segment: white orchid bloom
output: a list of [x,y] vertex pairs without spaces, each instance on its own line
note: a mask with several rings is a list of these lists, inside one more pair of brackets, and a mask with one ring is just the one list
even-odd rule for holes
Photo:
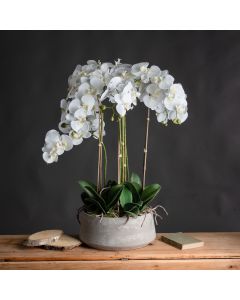
[[133,65],[131,69],[131,73],[137,77],[135,78],[142,78],[140,77],[148,72],[148,67],[149,63],[147,62],[141,62],[143,63],[138,63]]
[[100,71],[102,75],[102,79],[105,85],[109,85],[108,84],[112,78],[112,70],[114,66],[112,63],[106,62],[102,64],[99,71]]
[[82,66],[82,71],[84,76],[85,74],[85,76],[91,72],[95,71],[98,68],[99,64],[94,60],[88,60],[87,63],[87,65]]
[[122,118],[126,113],[126,111],[127,111],[133,108],[132,105],[136,105],[136,99],[139,95],[139,94],[134,87],[131,82],[128,82],[126,86],[123,89],[121,93],[117,94],[115,94],[114,99],[115,102],[117,103],[116,108],[117,111]]
[[101,78],[96,76],[92,76],[90,80],[90,83],[93,91],[92,92],[97,95],[103,94],[102,93],[104,85],[104,83],[103,78]]
[[69,104],[68,108],[68,112],[66,115],[66,120],[70,122],[75,120],[75,114],[77,110],[84,110],[86,115],[90,115],[93,113],[93,109],[96,103],[96,102],[95,98],[91,95],[87,94],[88,95],[83,95],[80,100],[77,98],[73,99]]
[[73,130],[70,131],[69,135],[71,138],[72,139],[73,145],[77,145],[81,144],[84,138],[87,138],[91,137],[90,128],[89,122],[86,122],[81,129],[77,132]]
[[157,66],[152,66],[148,69],[149,68],[145,68],[143,72],[142,72],[140,77],[142,82],[145,83],[149,83],[150,80],[153,83],[157,83],[159,81],[159,77],[161,73],[161,71],[159,67]]
[[71,128],[70,123],[66,120],[62,120],[58,125],[59,130],[63,133],[68,134],[70,132]]
[[167,111],[163,111],[161,112],[156,114],[157,116],[157,121],[165,125],[167,125],[168,121],[168,116]]
[[42,150],[43,150],[43,159],[48,163],[56,162],[58,160],[58,156],[64,153],[64,151],[68,151],[72,149],[73,145],[72,140],[68,135],[64,135],[60,136],[60,134],[55,130],[51,130],[47,132],[45,139],[45,144]]
[[78,88],[77,95],[76,95],[78,99],[81,99],[82,96],[86,94],[90,93],[90,84],[87,82],[83,82],[83,84],[82,82]]
[[157,121],[165,125],[168,123],[168,112],[162,102],[161,104],[157,106],[156,111]]
[[95,98],[91,95],[87,94],[87,95],[82,96],[81,101],[81,105],[84,110],[85,110],[87,115],[91,115],[93,114],[93,110],[94,106],[96,103],[96,102]]
[[83,141],[83,137],[81,131],[77,132],[76,132],[73,130],[71,130],[69,134],[70,138],[71,137],[73,144],[74,145],[80,145]]
[[108,84],[106,89],[100,98],[100,101],[102,101],[108,97],[109,97],[109,93],[110,95],[115,89],[116,91],[117,86],[121,83],[123,79],[121,77],[117,76],[115,77],[113,77]]
[[55,162],[59,161],[58,160],[58,156],[56,152],[50,151],[52,152],[43,152],[42,156],[45,162],[49,164]]
[[186,105],[177,105],[175,110],[174,111],[170,111],[169,114],[168,118],[173,121],[173,123],[177,124],[181,124],[186,120],[188,116],[187,107]]
[[78,109],[74,114],[74,118],[71,122],[71,128],[75,131],[77,132],[81,130],[81,129],[84,125],[86,121],[87,115],[87,114],[86,110],[82,107]]
[[67,114],[69,103],[65,99],[62,99],[60,103],[61,111],[62,111],[61,116],[61,120],[58,126],[60,131],[63,133],[69,133],[70,129],[71,129],[70,126],[69,122],[70,121],[66,120],[66,116]]
[[[81,65],[77,65],[72,75],[70,75],[68,79],[68,83],[70,91],[74,91],[81,82],[82,67]],[[72,96],[71,94],[70,96]]]
[[123,76],[127,73],[130,73],[131,69],[131,65],[129,64],[123,64],[119,63],[121,64],[116,64],[111,70],[110,72],[111,76],[115,77],[118,76],[122,77]]
[[82,68],[83,67],[79,64],[80,65],[77,65],[72,75],[75,76],[81,76]]
[[115,77],[113,77],[108,84],[107,88],[110,92],[116,89],[120,83],[121,83],[123,79],[121,77],[117,76]]
[[186,95],[181,84],[173,84],[170,88],[166,97],[164,100],[164,104],[167,109],[171,111],[176,109],[177,106],[187,106]]
[[163,90],[161,90],[157,84],[149,84],[146,88],[146,93],[142,98],[143,101],[146,106],[152,110],[156,110],[159,105],[161,105],[165,97],[165,94]]
[[169,75],[167,70],[163,71],[162,70],[160,77],[159,87],[164,90],[167,90],[172,86],[174,82],[174,77],[170,75]]
[[73,98],[75,99],[71,100],[70,104],[69,102],[68,110],[70,114],[74,114],[76,111],[77,110],[80,108],[81,108],[81,103],[79,99],[77,98]]
[[[122,64],[119,59],[113,64],[108,62],[102,63],[99,61],[89,60],[86,65],[77,65],[74,71],[68,80],[69,87],[69,91],[66,99],[62,99],[60,104],[61,110],[61,119],[58,128],[64,134],[60,135],[56,130],[51,130],[47,133],[43,150],[43,158],[48,164],[58,160],[58,156],[71,149],[74,145],[78,145],[82,143],[83,139],[91,137],[99,138],[99,104],[107,98],[109,102],[113,103],[118,114],[122,117],[137,104],[137,98],[152,110],[155,110],[158,122],[166,125],[170,119],[174,124],[181,124],[188,118],[186,95],[181,84],[174,84],[174,78],[169,74],[167,70],[162,71],[158,66],[149,66],[149,62],[143,62],[132,65],[128,64]],[[105,135],[104,124],[103,122],[103,135]]]
[[81,104],[80,100],[78,98],[74,98],[69,104],[68,109],[66,116],[66,121],[69,123],[74,120],[74,113],[79,109],[82,107]]
[[104,64],[103,62],[100,68],[101,72],[104,74],[105,74],[109,73],[110,69],[114,66],[113,64],[109,62],[105,62]]

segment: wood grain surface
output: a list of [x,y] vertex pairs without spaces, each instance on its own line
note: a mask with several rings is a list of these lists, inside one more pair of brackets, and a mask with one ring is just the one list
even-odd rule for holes
[[200,248],[185,250],[180,250],[166,244],[160,240],[161,234],[158,234],[157,238],[153,244],[141,249],[126,251],[102,251],[89,248],[85,245],[81,245],[71,250],[62,252],[35,248],[26,248],[21,245],[22,241],[27,237],[24,235],[18,235],[0,236],[0,269],[240,269],[240,232],[222,233],[186,233],[196,238],[204,241],[205,245]]

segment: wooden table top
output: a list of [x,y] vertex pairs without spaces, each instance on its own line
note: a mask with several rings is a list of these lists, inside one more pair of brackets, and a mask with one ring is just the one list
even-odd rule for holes
[[160,239],[161,234],[158,234],[156,240],[152,244],[140,249],[124,251],[104,251],[92,249],[84,245],[70,250],[63,251],[51,250],[47,250],[39,248],[27,248],[21,245],[27,235],[0,235],[0,269],[227,269],[240,269],[240,232],[220,232],[216,233],[186,233],[205,242],[204,247],[186,250],[180,250],[162,242]]

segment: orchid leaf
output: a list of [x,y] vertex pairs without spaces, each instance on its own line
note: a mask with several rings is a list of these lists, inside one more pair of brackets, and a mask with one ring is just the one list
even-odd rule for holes
[[91,210],[93,209],[93,206],[98,208],[99,209],[101,213],[105,214],[106,212],[104,208],[102,207],[101,203],[94,198],[85,198],[83,201],[86,206],[90,208],[91,207],[92,207]]
[[127,182],[124,184],[128,190],[132,193],[133,200],[132,202],[136,203],[140,203],[141,201],[140,195],[139,194],[137,190],[133,184],[134,183],[128,182]]
[[140,211],[140,208],[138,204],[134,203],[127,203],[127,205],[126,203],[124,207],[124,211],[126,214],[130,214],[131,216],[131,214],[138,215]]
[[89,198],[94,199],[99,202],[101,206],[104,210],[105,212],[106,208],[106,204],[105,201],[101,196],[99,193],[97,193],[95,185],[92,184],[92,183],[85,181],[79,181],[80,186],[81,186],[85,193],[87,193],[89,196]]
[[142,186],[142,183],[140,178],[136,173],[132,173],[131,176],[130,181],[131,183],[135,183],[139,185],[140,186]]
[[120,197],[120,203],[123,209],[124,207],[127,203],[132,203],[133,198],[132,195],[131,191],[129,191],[129,189],[124,186],[121,192]]
[[108,193],[107,206],[107,210],[108,210],[115,206],[115,205],[119,199],[120,195],[122,191],[123,187],[122,185],[116,185],[114,186],[110,189]]
[[143,206],[146,206],[149,202],[153,200],[159,192],[161,188],[162,187],[158,184],[153,184],[146,186],[142,193],[141,197],[142,203],[143,201]]

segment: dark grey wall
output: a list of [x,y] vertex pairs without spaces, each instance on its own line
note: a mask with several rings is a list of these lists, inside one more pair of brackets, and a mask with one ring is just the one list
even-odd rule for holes
[[[0,32],[1,45],[0,49],[1,59],[1,124],[1,189],[0,212],[0,234],[27,233],[46,228],[61,228],[70,233],[77,233],[78,227],[75,216],[76,209],[80,206],[80,190],[77,183],[78,179],[96,180],[97,142],[91,139],[60,157],[59,162],[48,166],[43,162],[41,150],[47,130],[57,127],[60,115],[59,100],[66,95],[67,79],[77,63],[83,64],[88,59],[114,60],[119,57],[125,62],[134,63],[147,60],[152,64],[158,65],[163,69],[167,68],[177,81],[182,83],[188,96],[189,106],[189,119],[182,125],[164,127],[158,124],[153,116],[151,123],[147,183],[158,182],[162,185],[162,190],[156,202],[164,205],[170,214],[160,224],[157,231],[240,231],[240,191],[239,186],[240,164],[240,32],[162,31],[144,31],[132,32],[104,31],[12,32]],[[128,132],[130,167],[137,172],[141,172],[145,109],[140,104],[136,109],[128,114]],[[107,125],[106,143],[109,157],[109,177],[116,177],[116,128],[110,121]]]

